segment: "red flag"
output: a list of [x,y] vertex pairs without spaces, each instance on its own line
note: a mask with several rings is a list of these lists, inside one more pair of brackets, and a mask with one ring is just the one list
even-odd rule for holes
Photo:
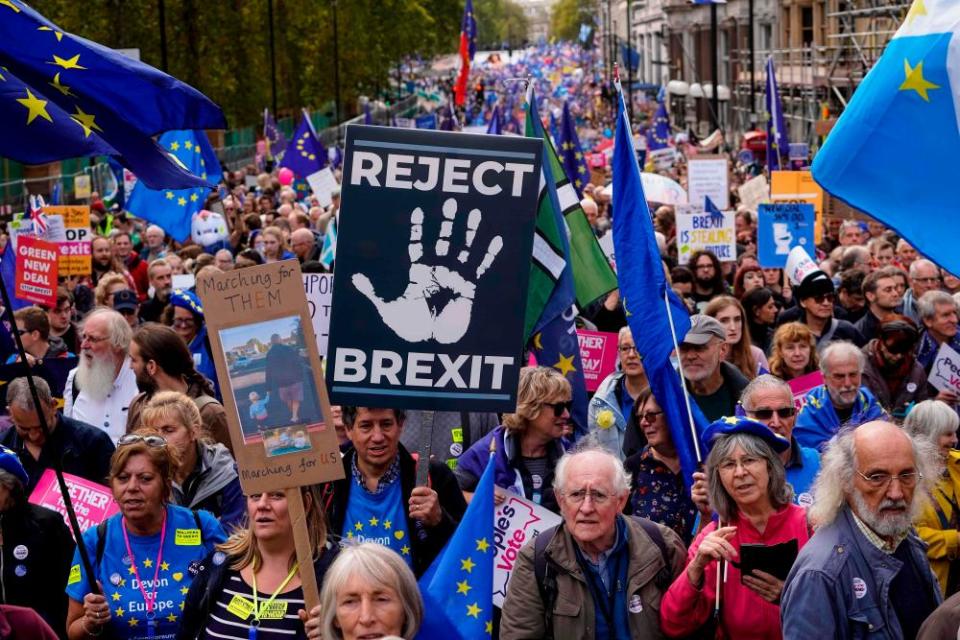
[[460,35],[459,54],[461,61],[461,66],[455,87],[455,106],[461,106],[465,104],[470,65],[475,53],[476,23],[473,14],[472,0],[466,0]]

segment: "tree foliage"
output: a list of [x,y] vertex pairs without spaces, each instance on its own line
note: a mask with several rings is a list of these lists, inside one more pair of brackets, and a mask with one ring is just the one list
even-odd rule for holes
[[589,0],[558,0],[552,10],[550,28],[550,36],[555,39],[562,40],[576,40],[579,36],[580,25],[584,23],[593,24],[596,10],[596,2]]
[[356,112],[357,96],[396,90],[396,65],[404,56],[418,54],[424,57],[456,51],[463,7],[462,0],[229,0],[86,0],[34,0],[33,7],[64,29],[112,48],[139,48],[142,61],[161,68],[160,3],[165,7],[167,72],[197,88],[223,107],[232,128],[259,123],[263,108],[271,104],[268,1],[273,3],[278,110],[282,115],[294,113],[304,107],[312,109],[328,108],[334,97],[333,13],[336,6],[342,116]]
[[477,43],[480,48],[494,48],[498,49],[505,43],[511,48],[521,47],[527,39],[529,21],[521,6],[513,0],[474,0],[474,11],[477,22]]

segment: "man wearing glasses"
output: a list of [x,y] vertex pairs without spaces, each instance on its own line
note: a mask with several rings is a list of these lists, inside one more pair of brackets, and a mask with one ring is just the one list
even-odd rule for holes
[[[844,340],[852,342],[861,348],[866,342],[851,322],[834,318],[834,305],[837,298],[833,282],[822,270],[816,270],[805,277],[795,291],[799,303],[799,320],[808,326],[817,338],[817,350],[820,351],[832,341]],[[790,314],[781,314],[780,324],[798,319]]]
[[622,460],[639,451],[643,445],[636,429],[629,429],[630,418],[635,400],[648,384],[642,361],[638,353],[629,327],[622,327],[618,335],[618,346],[619,370],[610,374],[601,382],[588,407],[588,427],[602,445],[618,455]]
[[909,271],[910,288],[905,293],[903,299],[903,314],[919,325],[920,321],[920,314],[917,303],[928,291],[939,290],[941,283],[939,268],[932,262],[926,259],[917,259],[910,264]]
[[807,513],[817,532],[802,549],[784,585],[781,609],[784,639],[879,637],[894,639],[915,638],[922,623],[941,601],[940,588],[927,560],[926,546],[911,528],[917,499],[929,489],[926,485],[937,472],[930,467],[935,456],[923,456],[924,447],[893,423],[874,421],[843,433],[827,446],[813,492],[820,498]]

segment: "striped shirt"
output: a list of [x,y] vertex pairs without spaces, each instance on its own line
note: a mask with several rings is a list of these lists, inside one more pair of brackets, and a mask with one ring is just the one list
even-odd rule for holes
[[[230,570],[227,574],[224,586],[211,610],[202,638],[210,640],[248,640],[251,623],[253,616],[249,615],[244,618],[235,613],[236,607],[230,607],[231,602],[238,596],[252,605],[252,589],[240,576],[238,571]],[[277,595],[271,608],[275,611],[286,606],[286,612],[280,617],[261,616],[257,637],[257,640],[306,640],[303,623],[298,618],[298,611],[304,608],[302,587],[296,589]],[[269,599],[271,594],[258,592],[258,600],[261,606]]]

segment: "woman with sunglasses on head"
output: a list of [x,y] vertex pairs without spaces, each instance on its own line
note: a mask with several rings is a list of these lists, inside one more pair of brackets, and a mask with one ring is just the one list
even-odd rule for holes
[[[569,382],[557,370],[546,367],[523,367],[520,373],[516,413],[503,415],[503,424],[476,442],[461,456],[455,471],[458,481],[466,499],[470,501],[489,458],[491,442],[495,442],[495,482],[498,487],[523,496],[555,512],[559,510],[553,488],[553,477],[556,464],[567,448],[563,438],[569,426],[572,391]],[[497,504],[503,503],[506,495],[498,490],[495,499]]]
[[[234,532],[202,565],[186,597],[182,624],[176,636],[178,640],[213,639],[236,640],[286,638],[302,640],[308,637],[307,628],[319,627],[319,606],[311,612],[314,622],[304,625],[308,620],[294,541],[293,526],[285,491],[252,494],[246,497],[247,526]],[[323,586],[324,578],[339,549],[328,540],[320,493],[316,486],[301,488],[307,529],[318,588]]]
[[182,605],[191,582],[197,573],[201,562],[226,536],[218,521],[206,511],[193,512],[189,509],[171,504],[171,495],[178,462],[176,451],[162,437],[137,433],[123,435],[111,460],[110,485],[120,512],[96,527],[86,530],[83,539],[95,575],[89,576],[80,560],[79,551],[75,554],[66,589],[69,600],[67,627],[69,640],[81,640],[98,637],[109,628],[108,636],[120,640],[131,638],[172,638],[181,624]]
[[625,459],[624,466],[631,475],[631,490],[628,506],[634,516],[641,516],[669,527],[679,535],[686,545],[691,542],[697,510],[684,484],[678,455],[664,413],[650,389],[646,387],[639,395],[634,405],[631,427],[640,431],[647,444],[640,452]]

